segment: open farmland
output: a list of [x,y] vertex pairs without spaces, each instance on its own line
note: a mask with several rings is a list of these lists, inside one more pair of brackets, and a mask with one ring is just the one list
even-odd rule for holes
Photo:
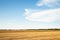
[[0,30],[0,40],[60,40],[60,30]]

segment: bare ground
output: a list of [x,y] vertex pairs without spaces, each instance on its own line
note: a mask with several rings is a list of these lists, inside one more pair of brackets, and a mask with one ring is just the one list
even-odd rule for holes
[[36,30],[38,31],[34,30],[0,30],[0,40],[60,40],[60,31],[59,30],[55,31],[57,30]]

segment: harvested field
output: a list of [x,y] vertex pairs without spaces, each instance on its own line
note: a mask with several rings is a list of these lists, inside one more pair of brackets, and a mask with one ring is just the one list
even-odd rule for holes
[[60,30],[0,30],[0,40],[60,40]]

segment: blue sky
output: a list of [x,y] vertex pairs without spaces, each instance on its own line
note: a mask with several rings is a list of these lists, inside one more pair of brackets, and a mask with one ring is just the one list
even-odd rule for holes
[[60,28],[60,0],[0,0],[0,29],[38,29],[45,28],[43,29],[50,28]]

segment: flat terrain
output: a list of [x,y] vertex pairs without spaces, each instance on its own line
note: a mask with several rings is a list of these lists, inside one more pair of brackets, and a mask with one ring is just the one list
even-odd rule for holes
[[60,30],[0,30],[0,40],[60,40]]

